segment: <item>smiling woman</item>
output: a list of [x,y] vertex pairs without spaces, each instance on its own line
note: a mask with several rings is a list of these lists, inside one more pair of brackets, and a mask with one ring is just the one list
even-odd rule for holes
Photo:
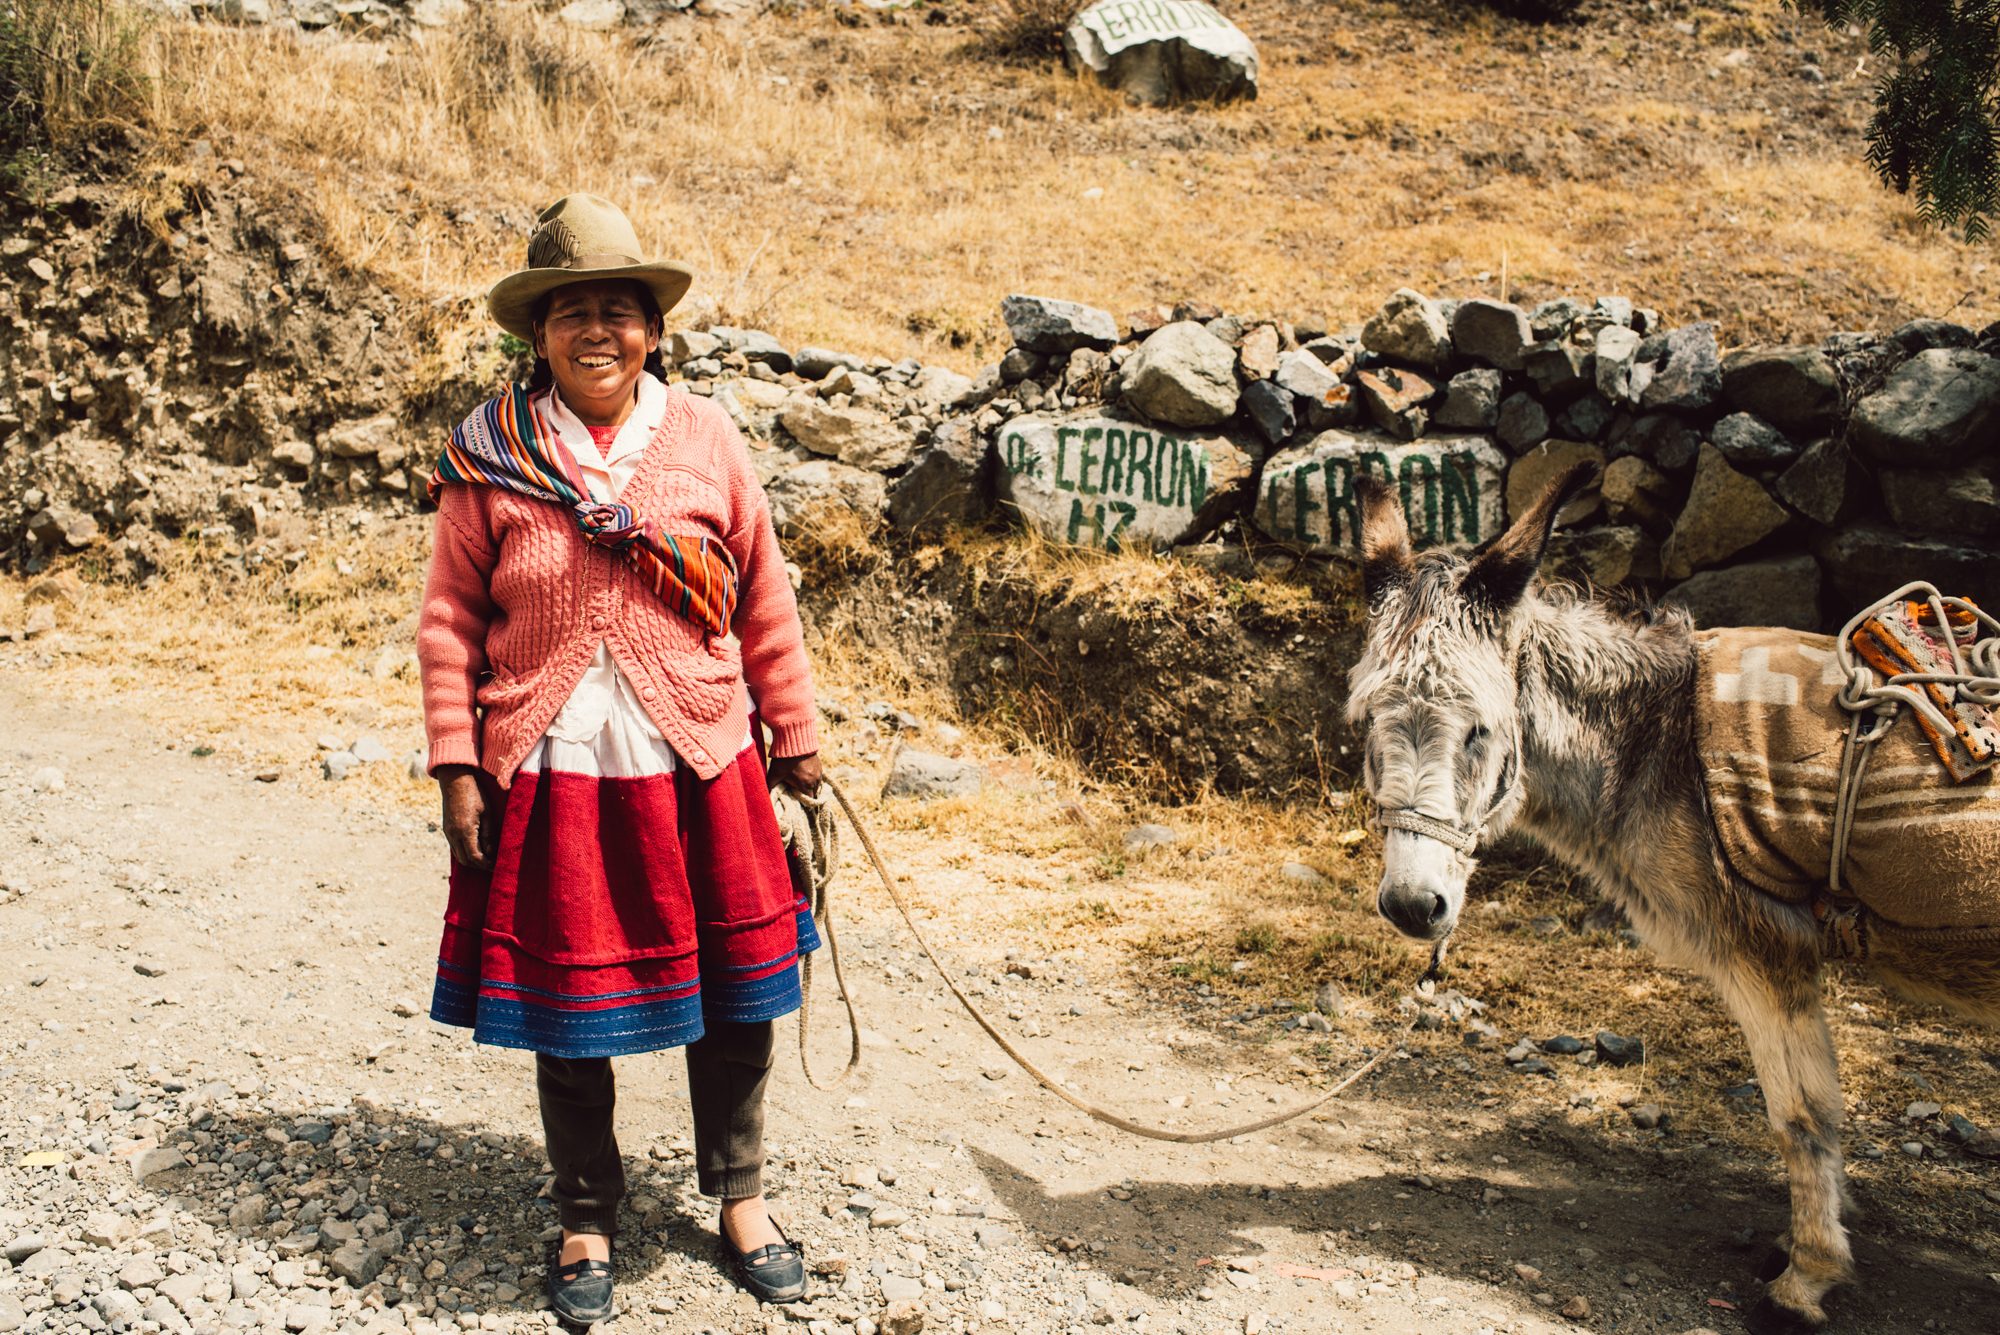
[[[819,782],[812,680],[790,582],[742,437],[709,400],[666,389],[658,359],[663,314],[685,293],[692,275],[674,261],[643,262],[631,222],[609,200],[572,194],[544,211],[528,248],[529,266],[495,284],[487,303],[497,323],[535,348],[532,380],[481,407],[453,435],[430,486],[439,514],[418,639],[430,756],[454,863],[432,1017],[473,1030],[478,1042],[535,1051],[539,1097],[564,1239],[549,1280],[554,1310],[582,1324],[612,1312],[611,1242],[625,1183],[613,1129],[613,1056],[686,1047],[700,1190],[723,1197],[722,1238],[748,1289],[767,1301],[792,1302],[805,1293],[801,1254],[772,1223],[762,1197],[762,1099],[773,1056],[772,1021],[800,1005],[796,960],[819,941],[784,854],[766,784],[782,782],[811,797]],[[760,718],[773,734],[768,769],[756,744]]]

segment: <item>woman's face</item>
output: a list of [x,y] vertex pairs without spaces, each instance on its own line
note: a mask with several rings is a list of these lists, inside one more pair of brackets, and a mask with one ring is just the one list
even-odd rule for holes
[[603,426],[620,421],[633,400],[633,389],[648,354],[658,346],[661,331],[659,320],[647,318],[640,299],[641,287],[630,279],[607,279],[564,285],[552,294],[545,319],[535,325],[534,349],[538,357],[547,359],[564,402],[586,422]]

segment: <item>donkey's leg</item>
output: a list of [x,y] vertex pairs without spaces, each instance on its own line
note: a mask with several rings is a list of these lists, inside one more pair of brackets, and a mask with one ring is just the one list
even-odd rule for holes
[[1719,982],[1726,1003],[1745,1034],[1766,1098],[1769,1117],[1788,1171],[1792,1205],[1788,1262],[1751,1315],[1751,1329],[1761,1332],[1814,1328],[1827,1320],[1819,1301],[1830,1288],[1852,1278],[1851,1256],[1841,1217],[1846,1185],[1839,1138],[1842,1109],[1835,1054],[1822,1010],[1815,961],[1799,958],[1773,972],[1752,971],[1745,960]]

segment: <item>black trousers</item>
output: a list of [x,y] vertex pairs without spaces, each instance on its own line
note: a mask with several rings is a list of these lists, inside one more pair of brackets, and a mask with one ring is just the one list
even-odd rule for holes
[[[756,1196],[762,1193],[764,1094],[773,1064],[774,1023],[709,1023],[705,1036],[685,1048],[694,1134],[698,1189],[702,1194],[732,1199]],[[569,1059],[537,1053],[537,1088],[548,1156],[554,1172],[552,1189],[562,1227],[574,1232],[610,1235],[617,1232],[617,1210],[626,1185],[613,1125],[615,1082],[610,1058]]]

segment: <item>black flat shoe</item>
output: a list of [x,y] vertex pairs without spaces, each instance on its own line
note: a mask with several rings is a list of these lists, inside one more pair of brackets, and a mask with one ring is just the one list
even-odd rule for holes
[[738,1249],[723,1230],[718,1232],[724,1253],[733,1261],[744,1287],[763,1303],[782,1304],[799,1301],[807,1293],[807,1281],[801,1251],[773,1221],[784,1241],[764,1246],[746,1254]]
[[607,1319],[614,1311],[612,1269],[609,1262],[586,1258],[570,1264],[551,1267],[549,1274],[549,1294],[552,1308],[561,1319],[586,1326]]

